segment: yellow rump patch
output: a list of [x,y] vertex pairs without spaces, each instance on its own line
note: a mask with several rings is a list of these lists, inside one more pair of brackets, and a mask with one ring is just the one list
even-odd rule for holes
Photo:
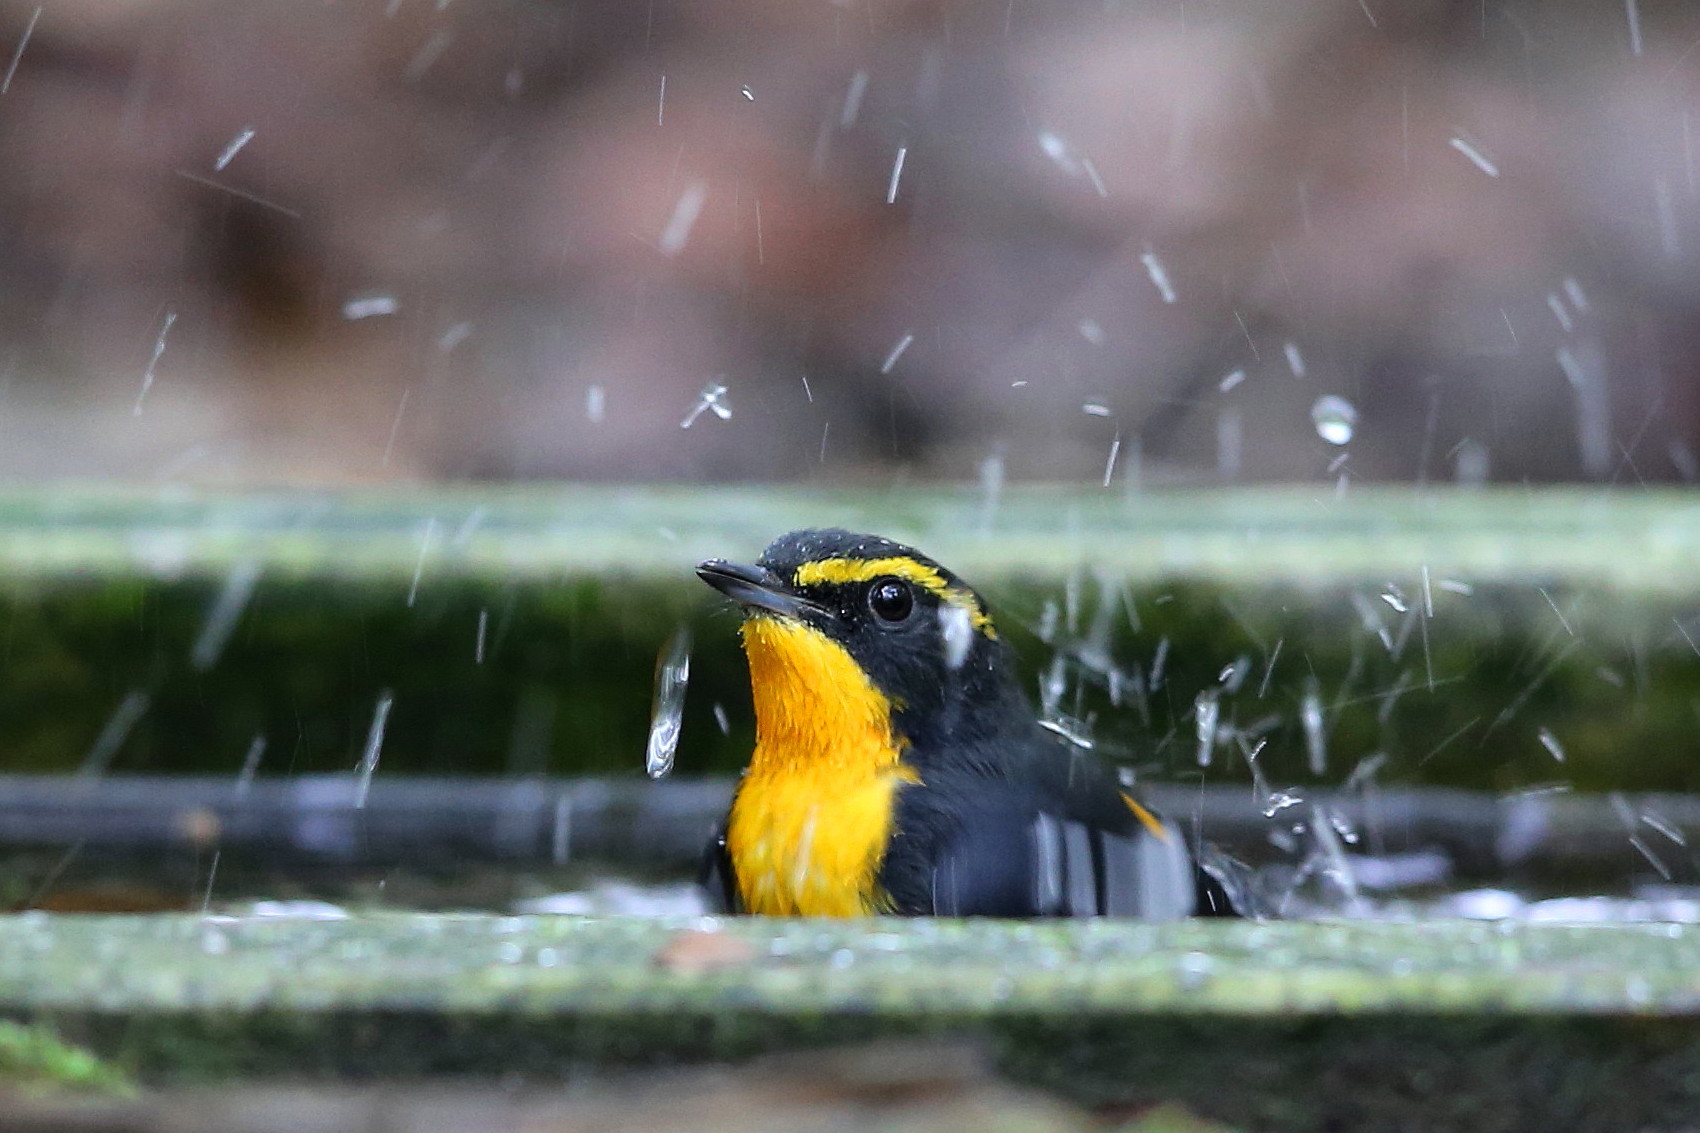
[[796,586],[864,582],[887,576],[897,577],[916,584],[943,601],[966,611],[974,629],[993,639],[997,636],[989,616],[972,593],[961,587],[951,585],[937,569],[909,557],[892,557],[881,559],[832,558],[805,563],[797,568],[793,581]]
[[1169,830],[1152,812],[1145,808],[1128,795],[1123,794],[1122,798],[1131,811],[1149,833],[1163,843],[1168,844],[1171,839]]
[[754,914],[848,917],[882,912],[887,904],[876,880],[890,834],[896,793],[903,785],[920,782],[914,770],[901,762],[901,740],[893,732],[890,704],[841,645],[804,623],[757,614],[746,620],[741,635],[751,671],[757,738],[752,760],[735,796],[727,831],[727,846],[744,909]]

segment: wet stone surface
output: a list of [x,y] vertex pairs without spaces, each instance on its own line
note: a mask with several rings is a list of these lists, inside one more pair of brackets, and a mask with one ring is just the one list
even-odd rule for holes
[[[1700,1118],[1692,1083],[1700,1063],[1700,936],[1683,924],[1568,925],[1504,922],[1164,924],[875,921],[860,923],[499,916],[359,915],[338,919],[33,915],[0,918],[0,1014],[46,1025],[156,1086],[211,1082],[493,1080],[542,1088],[591,1084],[641,1068],[738,1063],[755,1055],[862,1041],[967,1042],[986,1053],[1001,1080],[1035,1086],[1097,1114],[1136,1116],[1160,1104],[1239,1128],[1677,1129]],[[129,1110],[140,1129],[157,1128],[158,1107]]]
[[89,1010],[144,1015],[213,1011],[392,1009],[471,1015],[517,1011],[542,1014],[752,1012],[776,1017],[839,1012],[909,1020],[1181,1012],[1233,1016],[1407,1012],[1611,1013],[1680,1016],[1700,1011],[1700,932],[1680,924],[1573,925],[1432,920],[1412,923],[1020,923],[985,921],[877,920],[855,924],[757,919],[658,919],[364,913],[335,919],[212,916],[74,917],[25,914],[0,920],[0,1006],[14,1014]]

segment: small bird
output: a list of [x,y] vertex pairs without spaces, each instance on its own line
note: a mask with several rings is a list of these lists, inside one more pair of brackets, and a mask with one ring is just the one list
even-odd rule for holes
[[757,743],[724,825],[708,847],[703,878],[712,898],[727,911],[766,915],[850,917],[876,914],[1022,917],[1099,915],[1167,919],[1191,915],[1236,915],[1226,887],[1214,874],[1196,867],[1179,831],[1147,809],[1099,762],[1041,726],[1017,683],[1015,656],[977,592],[944,567],[914,549],[881,537],[831,528],[791,532],[772,542],[754,566],[709,559],[697,575],[743,608],[742,642],[750,668]]

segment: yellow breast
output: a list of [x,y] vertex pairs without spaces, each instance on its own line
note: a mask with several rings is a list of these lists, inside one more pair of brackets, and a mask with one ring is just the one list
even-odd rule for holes
[[920,782],[912,769],[901,763],[901,744],[892,727],[890,704],[841,646],[803,623],[755,614],[745,622],[742,635],[750,666],[757,738],[751,765],[735,796],[727,831],[727,847],[745,910],[762,915],[855,916],[881,912],[884,900],[876,879],[891,834],[894,797],[903,784]]

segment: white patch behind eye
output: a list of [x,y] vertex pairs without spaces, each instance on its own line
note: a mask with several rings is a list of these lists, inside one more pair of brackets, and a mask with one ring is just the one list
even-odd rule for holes
[[953,603],[945,603],[940,606],[939,614],[945,659],[948,668],[953,671],[960,669],[966,660],[971,647],[974,632],[970,610]]

